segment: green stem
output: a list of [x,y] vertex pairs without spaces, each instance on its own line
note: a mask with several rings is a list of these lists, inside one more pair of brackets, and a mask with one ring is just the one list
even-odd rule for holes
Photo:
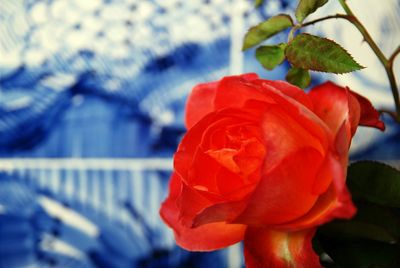
[[295,32],[302,26],[298,25],[295,25],[290,31],[288,35],[288,43],[293,40]]
[[348,16],[348,20],[358,29],[363,36],[365,40],[377,56],[380,61],[384,66],[386,65],[388,60],[386,58],[382,52],[372,38],[367,30],[363,25],[357,18],[351,10],[345,1],[346,0],[339,0],[339,2],[345,11]]
[[324,17],[317,19],[301,24],[301,27],[304,27],[312,25],[319,22],[331,19],[343,19],[350,20],[348,15],[340,14],[335,14],[337,15],[332,15]]
[[354,16],[354,15],[349,7],[346,2],[346,0],[339,0],[340,3],[344,10],[345,10],[346,14],[353,16]]
[[395,101],[396,110],[397,114],[396,118],[398,123],[400,123],[400,100],[399,93],[397,85],[396,80],[393,69],[393,64],[388,65],[390,66],[385,67],[390,84],[392,92],[393,97]]
[[338,0],[340,4],[346,13],[348,15],[346,19],[350,21],[360,32],[365,40],[374,52],[383,66],[384,66],[386,72],[390,83],[391,89],[395,104],[396,110],[396,118],[399,123],[400,121],[400,102],[399,93],[396,81],[393,70],[393,62],[394,58],[399,52],[399,47],[388,60],[385,56],[372,38],[367,30],[364,26],[353,13],[350,8],[344,0]]

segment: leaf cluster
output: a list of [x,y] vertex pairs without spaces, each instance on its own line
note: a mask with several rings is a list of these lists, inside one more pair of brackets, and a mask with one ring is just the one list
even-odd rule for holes
[[282,43],[274,45],[265,45],[257,47],[255,54],[256,58],[266,70],[272,70],[286,60],[293,66],[289,70],[286,76],[287,81],[301,88],[306,88],[311,82],[310,70],[315,71],[340,74],[355,71],[364,68],[354,60],[348,52],[338,44],[331,40],[309,34],[303,33],[293,36],[296,31],[301,28],[305,19],[319,8],[326,4],[329,0],[299,0],[295,13],[297,24],[294,23],[292,18],[286,14],[279,14],[268,19],[249,29],[244,38],[242,50],[246,50],[252,48],[262,43],[275,35],[291,28],[288,43]]

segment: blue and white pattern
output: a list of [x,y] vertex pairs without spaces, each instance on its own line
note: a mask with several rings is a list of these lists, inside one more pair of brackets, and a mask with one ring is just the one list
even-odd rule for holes
[[[231,71],[231,34],[241,35],[243,31],[244,13],[252,8],[252,3],[241,3],[238,9],[231,11],[232,1],[141,1],[68,1],[64,0],[36,1],[23,1],[3,0],[0,6],[0,83],[0,156],[4,158],[0,162],[0,267],[196,267],[240,267],[242,259],[225,251],[210,253],[189,253],[175,246],[171,231],[162,223],[158,215],[159,204],[165,197],[172,164],[171,157],[183,132],[183,106],[188,91],[197,83],[217,78]],[[239,31],[232,28],[232,12],[239,13]],[[254,24],[261,15],[256,13],[252,15]],[[240,63],[241,54],[238,50],[235,62]]]
[[[189,90],[197,83],[213,80],[225,75],[252,71],[273,79],[283,79],[289,65],[284,64],[272,72],[265,72],[254,59],[254,50],[244,53],[240,51],[242,38],[247,28],[276,13],[292,13],[297,1],[269,0],[258,10],[253,9],[253,1],[239,0],[148,0],[1,0],[0,13],[0,267],[237,267],[242,267],[241,246],[211,253],[189,253],[176,246],[171,232],[161,221],[158,215],[159,204],[165,198],[172,165],[172,155],[184,131],[183,108]],[[374,148],[360,139],[353,142],[359,150],[353,153],[355,158],[371,157],[391,160],[400,158],[398,139],[400,133],[398,128],[390,127],[387,135],[380,138],[387,146]],[[390,44],[398,42],[398,27],[389,19],[383,26],[392,25]],[[285,42],[286,35],[278,35],[271,42]],[[331,33],[333,29],[320,27],[317,31]],[[390,99],[387,95],[380,95],[378,101]],[[388,11],[382,7],[379,19]],[[371,132],[369,142],[375,137],[377,132]],[[356,77],[363,82],[366,77]]]

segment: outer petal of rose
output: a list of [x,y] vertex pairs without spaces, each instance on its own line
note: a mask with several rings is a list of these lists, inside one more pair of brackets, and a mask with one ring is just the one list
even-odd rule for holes
[[349,109],[349,100],[347,90],[331,82],[327,82],[313,88],[309,93],[309,96],[313,102],[314,108],[314,113],[318,115],[330,128],[334,135],[338,132],[344,121],[348,121],[350,116],[353,118],[357,116],[352,115],[357,113],[359,118],[352,119],[357,126],[359,121],[360,106],[357,107],[357,102],[350,106],[352,114],[351,115]]
[[218,82],[212,82],[200,84],[193,88],[188,98],[186,105],[185,112],[186,110],[185,117],[185,121],[187,129],[189,129],[199,121],[203,117],[214,110],[214,104],[213,104],[216,92],[216,87],[217,89]]
[[323,120],[316,115],[313,111],[309,110],[306,106],[283,93],[279,90],[263,82],[263,90],[277,105],[280,110],[280,114],[284,115],[285,113],[290,118],[294,120],[310,133],[313,136],[319,139],[326,149],[328,144],[332,137],[331,132],[329,128]]
[[255,73],[246,73],[244,74],[238,75],[238,77],[242,77],[241,78],[246,80],[250,82],[251,81],[257,80],[260,77]]
[[216,214],[210,213],[202,216],[206,223],[219,222],[223,222],[228,221],[239,214],[246,204],[246,198],[238,201],[227,202],[219,196],[208,192],[209,191],[194,188],[188,186],[183,183],[181,188],[181,192],[179,196],[176,200],[176,204],[178,208],[179,212],[178,218],[182,226],[193,227],[198,226],[197,217],[209,208],[217,207],[220,209],[214,210]]
[[182,225],[179,219],[179,209],[177,205],[177,198],[179,197],[182,186],[182,183],[177,175],[173,175],[170,184],[170,193],[168,197],[161,206],[160,214],[165,223],[171,227],[174,231],[176,241],[178,245],[188,250],[199,251],[208,251],[223,248],[236,243],[243,239],[246,226],[235,224],[228,224],[221,222],[203,225],[197,228],[188,228]]
[[368,126],[377,128],[381,130],[385,130],[385,126],[384,123],[380,120],[379,119],[379,115],[378,111],[374,108],[369,100],[362,96],[354,92],[349,89],[349,91],[358,101],[360,105],[361,111],[360,121],[359,124],[363,126]]
[[178,218],[181,225],[188,227],[192,227],[194,218],[200,211],[204,210],[204,208],[208,207],[213,204],[205,197],[198,193],[198,191],[189,187],[183,183],[181,188],[181,192],[179,196],[176,200],[176,205],[179,211]]
[[229,107],[241,107],[246,101],[251,99],[269,102],[269,103],[273,103],[270,94],[269,88],[272,87],[287,96],[295,100],[312,111],[313,105],[307,94],[306,94],[300,89],[284,81],[275,81],[260,79],[246,79],[242,76],[234,76],[232,77],[227,77],[221,80],[220,84],[218,85],[217,92],[215,96],[215,108],[217,109]]
[[352,91],[347,88],[343,88],[331,82],[327,82],[313,88],[310,92],[309,95],[314,105],[314,111],[331,129],[335,134],[338,132],[341,126],[344,121],[350,121],[352,135],[353,133],[354,135],[357,125],[362,125],[374,127],[384,130],[384,126],[383,122],[379,120],[379,115],[368,100],[360,95]]
[[[187,129],[191,128],[194,125],[203,117],[209,113],[215,111],[214,101],[217,89],[221,81],[217,81],[213,82],[200,84],[193,88],[189,96],[186,105],[185,112],[185,121]],[[249,73],[238,76],[226,77],[223,79],[238,79],[242,81],[250,81],[254,80],[258,78],[257,74],[253,73]],[[236,88],[233,86],[230,90],[234,93]],[[231,107],[229,104],[225,107]],[[231,106],[233,107],[234,102]]]
[[[178,219],[181,225],[189,228],[192,227],[196,227],[205,224],[217,222],[228,222],[240,214],[244,209],[247,203],[247,195],[239,194],[244,197],[240,199],[234,198],[238,201],[227,201],[229,197],[221,196],[215,193],[209,192],[207,186],[212,183],[206,183],[205,186],[199,185],[189,186],[182,182],[180,193],[176,200],[175,204],[179,211]],[[213,170],[219,170],[209,166],[214,164],[212,163],[201,160],[204,165],[202,169],[207,171],[201,173],[197,172],[196,175],[214,177]],[[246,193],[247,192],[251,192],[255,186],[254,184],[246,185],[242,183],[242,187],[238,191]],[[225,178],[233,179],[234,174],[226,173],[228,174]],[[208,168],[204,168],[205,165]],[[222,166],[221,169],[225,169]]]
[[230,222],[242,212],[246,207],[248,197],[240,201],[226,202],[213,205],[208,207],[196,215],[193,221],[193,227],[195,227],[210,223],[217,222],[225,221]]
[[352,202],[351,197],[345,185],[345,172],[342,165],[337,157],[330,153],[322,166],[323,170],[318,173],[333,175],[332,182],[324,193],[320,195],[317,201],[311,209],[304,215],[292,221],[275,226],[276,228],[288,231],[315,227],[336,218],[347,219],[351,218],[356,213],[356,209]]
[[254,81],[246,79],[240,76],[233,76],[229,77],[225,77],[219,82],[214,101],[214,106],[216,110],[220,109],[229,108],[234,108],[232,107],[241,108],[249,100],[256,100],[263,101],[269,103],[274,103],[274,102],[260,85],[253,83]]
[[300,103],[306,107],[311,110],[313,110],[313,104],[306,93],[301,89],[285,81],[275,80],[268,80],[258,79],[252,82],[256,84],[267,85],[268,85],[273,87]]
[[246,224],[252,226],[258,226],[273,225],[293,220],[307,213],[313,206],[317,200],[318,196],[312,193],[312,190],[318,168],[321,164],[323,160],[318,152],[311,148],[307,148],[299,150],[285,158],[281,162],[275,169],[264,175],[252,194],[245,210],[232,222]]
[[318,256],[314,253],[311,242],[315,230],[311,229],[288,233],[264,228],[249,228],[246,231],[244,242],[244,254],[247,268],[314,268],[321,267]]

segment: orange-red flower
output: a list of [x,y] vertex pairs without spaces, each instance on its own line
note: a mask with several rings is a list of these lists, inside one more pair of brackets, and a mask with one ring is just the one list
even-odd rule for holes
[[196,86],[190,94],[186,109],[186,124],[188,131],[182,140],[174,157],[174,172],[171,179],[169,196],[162,205],[160,213],[163,219],[174,231],[177,244],[188,250],[205,251],[223,248],[243,240],[247,267],[320,267],[317,255],[312,251],[311,240],[317,226],[336,218],[351,218],[356,212],[345,184],[349,145],[358,125],[372,126],[384,130],[384,125],[378,118],[378,113],[367,99],[349,90],[328,82],[314,88],[307,94],[298,88],[283,81],[272,81],[260,79],[254,74],[226,77],[219,81]]

